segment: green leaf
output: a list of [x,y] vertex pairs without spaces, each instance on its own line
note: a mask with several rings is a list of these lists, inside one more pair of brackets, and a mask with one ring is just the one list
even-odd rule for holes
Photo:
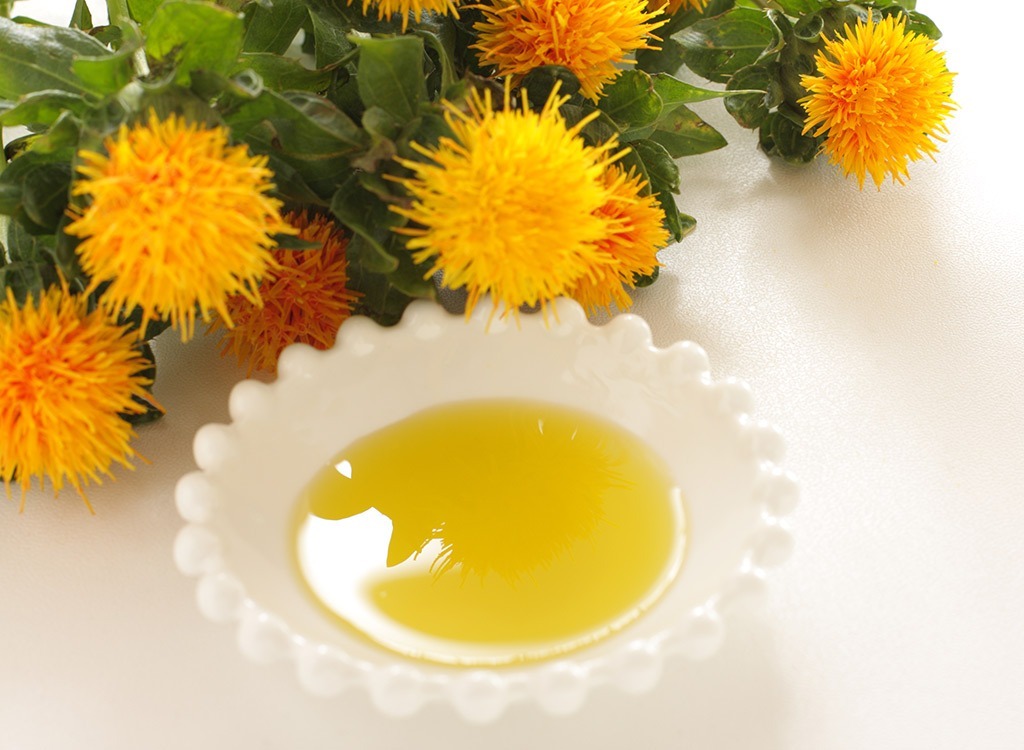
[[446,18],[439,18],[433,27],[427,26],[425,22],[421,22],[413,31],[424,39],[425,43],[437,56],[441,71],[439,91],[443,93],[458,82],[458,73],[455,62],[457,40],[454,25]]
[[[133,401],[144,408],[143,412],[121,413],[123,419],[133,425],[146,424],[157,420],[164,416],[164,411],[152,403],[137,396],[132,396]],[[150,364],[140,371],[138,375],[151,381],[151,385],[145,389],[151,393],[152,389],[152,383],[156,378],[157,367],[154,353],[149,343],[142,343],[139,347],[142,358]]]
[[71,20],[69,25],[80,30],[87,31],[93,27],[93,21],[92,16],[87,4],[86,0],[76,0]]
[[[582,101],[579,92],[581,87],[579,80],[574,73],[565,67],[553,65],[547,65],[532,69],[523,79],[520,89],[526,92],[528,100],[532,108],[536,110],[543,109],[557,83],[559,95],[569,97],[570,102]],[[500,99],[500,88],[494,91],[495,99]]]
[[685,82],[665,73],[659,73],[653,77],[654,90],[661,98],[667,111],[678,105],[710,100],[728,96],[728,92],[701,88]]
[[126,38],[116,52],[97,57],[85,57],[77,59],[72,63],[72,70],[91,90],[103,94],[117,93],[135,78],[135,70],[132,57],[142,45],[141,35],[136,28],[132,27],[125,30]]
[[0,99],[15,100],[24,95],[43,90],[60,90],[79,94],[94,93],[89,85],[78,77],[72,70],[73,61],[80,57],[99,57],[112,54],[104,45],[79,30],[40,25],[23,25],[0,17]]
[[913,32],[922,35],[934,40],[940,39],[942,34],[939,28],[928,16],[912,10],[908,10],[901,13],[898,8],[882,10],[882,15],[896,15],[898,18],[901,14],[906,17],[906,31]]
[[13,222],[7,227],[6,246],[11,258],[11,262],[0,267],[0,290],[11,289],[19,303],[23,302],[28,294],[35,294],[58,281],[57,271],[52,262],[54,237],[50,235],[33,235],[17,222]]
[[768,116],[770,110],[778,106],[784,97],[778,79],[777,63],[769,61],[748,66],[737,72],[726,87],[730,89],[764,89],[767,93],[761,94],[734,94],[725,99],[725,108],[741,126],[751,129],[759,127]]
[[15,222],[9,225],[7,233],[6,246],[12,262],[36,265],[46,262],[49,254],[46,250],[45,243],[53,238],[30,234],[19,224]]
[[311,13],[315,46],[315,63],[318,68],[323,68],[336,63],[354,50],[355,46],[348,37],[347,28],[338,25],[322,15],[315,13]]
[[34,233],[53,234],[66,208],[72,175],[70,163],[65,159],[56,159],[50,155],[42,155],[27,151],[13,160],[0,176],[0,186],[4,186],[0,199],[0,212],[18,218],[23,216],[31,222]]
[[820,10],[831,5],[831,0],[776,0],[777,5],[790,16],[800,16]]
[[143,25],[148,23],[163,0],[127,0],[130,15],[138,24]]
[[780,110],[772,113],[760,127],[759,136],[759,145],[768,155],[780,158],[791,163],[801,164],[813,161],[819,150],[820,140],[812,136],[802,134],[802,127]]
[[168,0],[158,7],[147,27],[146,51],[151,57],[163,64],[173,64],[176,68],[176,81],[186,83],[192,70],[200,69],[226,74],[234,69],[242,48],[244,25],[242,16],[201,0]]
[[324,91],[330,84],[334,76],[331,70],[311,70],[302,65],[298,59],[270,53],[243,53],[240,58],[238,71],[249,69],[259,75],[265,85],[277,90],[297,90],[319,92]]
[[679,241],[695,227],[695,219],[680,213],[676,203],[675,196],[679,189],[679,171],[676,163],[666,148],[657,142],[647,141],[639,141],[631,144],[635,154],[642,162],[652,192],[658,200],[665,218],[665,227],[674,241]]
[[398,268],[388,275],[389,282],[401,293],[417,298],[436,299],[436,289],[429,272],[431,267],[430,263],[418,264],[414,263],[412,254],[404,245],[401,239],[393,236],[389,249],[392,255],[398,259]]
[[280,234],[272,236],[277,250],[300,251],[314,249],[322,247],[322,243],[312,242],[304,240],[295,235],[289,234]]
[[78,149],[82,128],[82,120],[70,111],[65,111],[60,114],[54,122],[45,132],[33,137],[26,150],[37,155],[47,155],[51,158],[59,160],[66,158],[70,160],[72,153]]
[[614,121],[623,132],[643,127],[653,123],[661,116],[663,108],[663,99],[656,93],[651,76],[641,70],[626,70],[619,74],[610,85],[606,86],[597,106]]
[[234,105],[223,114],[235,137],[245,140],[255,150],[289,165],[300,180],[294,183],[298,188],[303,182],[318,195],[328,199],[334,193],[341,174],[349,172],[349,159],[366,147],[367,136],[350,118],[325,99],[302,92],[279,93],[265,89],[257,98]]
[[381,325],[393,325],[399,322],[404,311],[413,298],[393,286],[384,274],[371,272],[363,269],[358,262],[353,263],[352,246],[354,240],[349,243],[346,253],[349,261],[349,287],[361,295],[354,313],[368,316]]
[[308,16],[306,5],[300,0],[274,0],[271,5],[252,4],[249,8],[243,45],[243,49],[247,52],[285,54]]
[[652,74],[661,72],[674,73],[683,65],[685,53],[683,46],[672,38],[675,33],[703,19],[717,16],[731,9],[735,4],[734,0],[710,0],[703,11],[689,10],[681,10],[668,18],[668,22],[657,30],[657,36],[662,40],[656,49],[639,50],[636,55],[637,67]]
[[402,135],[398,141],[398,155],[405,159],[424,162],[428,162],[429,158],[411,147],[411,143],[415,143],[427,149],[435,148],[441,137],[449,137],[453,135],[447,122],[441,114],[430,112],[425,112],[406,125]]
[[377,106],[387,111],[404,123],[416,117],[420,102],[426,98],[423,68],[424,47],[422,38],[415,36],[400,36],[385,39],[350,37],[359,49],[357,76],[358,91],[363,102],[367,107]]
[[735,8],[719,17],[699,22],[673,36],[684,48],[684,63],[695,72],[709,80],[725,83],[733,73],[742,68],[754,63],[776,39],[774,28],[764,11],[748,8]]
[[646,140],[642,140],[631,144],[632,149],[643,163],[645,171],[651,184],[652,191],[657,192],[658,189],[664,189],[676,194],[680,187],[679,167],[665,147],[658,143]]
[[36,130],[49,126],[66,111],[81,115],[90,109],[90,105],[82,96],[58,90],[44,90],[26,95],[16,102],[0,101],[0,126],[27,126]]
[[686,106],[680,106],[658,124],[658,128],[650,135],[650,140],[662,145],[673,158],[677,158],[704,153],[724,147],[727,143],[726,139],[716,130]]
[[635,275],[633,279],[633,284],[635,288],[645,288],[654,284],[657,280],[660,274],[660,267],[655,266],[652,273],[643,275]]
[[373,273],[390,273],[398,269],[399,261],[387,248],[393,238],[390,229],[399,219],[375,195],[367,191],[359,184],[358,177],[352,174],[335,193],[331,202],[331,212],[356,235],[350,243],[347,251],[349,262]]

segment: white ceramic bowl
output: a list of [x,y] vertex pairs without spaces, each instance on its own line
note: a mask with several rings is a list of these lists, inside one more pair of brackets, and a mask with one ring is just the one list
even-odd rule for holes
[[[176,488],[177,509],[188,523],[179,533],[173,554],[182,573],[197,577],[198,608],[212,621],[236,623],[241,652],[255,661],[294,660],[301,684],[312,693],[329,696],[348,688],[367,689],[381,712],[408,716],[430,701],[449,701],[468,721],[494,720],[512,702],[530,698],[550,713],[563,714],[579,709],[591,688],[606,683],[634,693],[653,688],[670,654],[699,659],[713,655],[723,638],[722,612],[763,587],[764,569],[784,561],[790,552],[791,537],[778,520],[796,505],[797,482],[779,466],[784,447],[777,430],[752,418],[750,388],[736,380],[712,381],[703,349],[687,341],[660,350],[652,345],[648,324],[634,315],[620,315],[601,327],[590,324],[577,303],[559,299],[547,324],[539,314],[492,322],[487,330],[488,311],[482,304],[468,322],[432,303],[414,303],[396,327],[383,328],[362,317],[345,322],[332,349],[322,353],[304,345],[291,346],[281,356],[278,379],[270,384],[249,380],[237,384],[230,397],[231,425],[209,424],[198,430],[193,448],[199,470],[182,477]],[[664,458],[686,498],[690,535],[685,566],[658,603],[630,626],[596,644],[551,661],[489,669],[448,667],[410,660],[353,638],[329,620],[297,583],[288,531],[300,489],[339,449],[356,438],[433,405],[457,400],[506,397],[547,401],[597,413],[636,433]]]

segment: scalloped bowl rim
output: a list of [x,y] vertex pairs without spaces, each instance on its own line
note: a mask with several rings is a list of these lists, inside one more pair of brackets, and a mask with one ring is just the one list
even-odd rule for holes
[[[766,569],[784,562],[792,547],[791,535],[780,519],[792,510],[798,499],[797,479],[780,466],[785,447],[777,429],[751,416],[753,402],[748,385],[734,378],[712,380],[705,351],[691,341],[655,348],[647,322],[635,315],[620,314],[601,326],[590,323],[577,303],[559,298],[546,319],[539,314],[492,321],[484,304],[468,318],[449,314],[434,302],[413,302],[397,326],[385,328],[358,316],[342,324],[334,347],[323,352],[297,343],[282,353],[276,382],[240,381],[229,398],[231,425],[207,424],[196,433],[193,452],[199,469],[181,477],[174,492],[179,513],[188,523],[175,538],[174,559],[181,573],[198,577],[196,602],[207,619],[237,623],[238,644],[244,655],[258,663],[293,658],[302,687],[324,697],[361,685],[385,715],[410,715],[429,702],[448,702],[468,721],[485,722],[497,718],[511,703],[530,698],[552,715],[578,710],[592,687],[606,683],[639,694],[656,685],[669,654],[701,659],[713,655],[724,637],[723,613],[763,591]],[[680,454],[695,453],[687,465],[692,535],[699,569],[685,585],[674,582],[658,603],[633,624],[595,644],[548,661],[496,668],[458,668],[410,660],[358,642],[335,627],[315,622],[305,610],[292,570],[282,571],[280,543],[267,532],[295,505],[292,492],[345,443],[330,443],[319,455],[310,435],[340,436],[345,442],[435,403],[485,396],[538,397],[599,412],[639,434],[673,466],[683,463]],[[389,393],[388,402],[346,393],[416,381],[416,394]],[[699,441],[674,424],[687,420],[703,428]],[[290,456],[286,472],[270,471],[279,452]],[[704,527],[715,543],[698,537]],[[690,559],[677,580],[686,579]]]

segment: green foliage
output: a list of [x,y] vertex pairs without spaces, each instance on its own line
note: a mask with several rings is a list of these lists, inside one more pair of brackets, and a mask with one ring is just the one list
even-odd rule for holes
[[198,69],[225,74],[233,69],[242,50],[245,30],[243,19],[234,13],[202,0],[168,0],[157,7],[146,28],[146,52],[159,65],[174,68],[175,80],[180,83],[188,81],[191,71]]
[[56,90],[85,95],[106,93],[96,91],[72,69],[77,58],[99,58],[114,54],[107,47],[87,34],[76,29],[63,29],[44,25],[22,24],[0,17],[0,99],[15,100],[22,96],[45,90]]
[[[430,14],[403,27],[400,20],[361,15],[361,4],[322,0],[127,0],[109,26],[94,30],[88,0],[77,0],[67,29],[0,18],[0,127],[25,126],[31,133],[9,144],[0,167],[0,211],[6,224],[0,256],[0,282],[21,297],[63,277],[80,290],[89,284],[74,255],[76,241],[62,231],[77,200],[70,193],[80,149],[102,150],[104,140],[122,124],[178,112],[192,121],[230,127],[233,139],[266,156],[275,175],[276,193],[287,205],[328,213],[348,229],[350,284],[362,294],[359,311],[387,324],[397,321],[410,299],[435,296],[430,266],[415,263],[402,231],[406,221],[396,210],[411,200],[397,180],[409,174],[406,163],[429,158],[422,152],[450,134],[442,101],[458,106],[474,90],[490,89],[496,103],[502,100],[501,83],[483,76],[473,51],[475,10],[465,8],[459,20]],[[710,0],[703,11],[680,11],[658,30],[660,49],[639,51],[635,64],[609,83],[597,103],[583,98],[573,73],[552,65],[528,73],[512,96],[516,107],[524,96],[536,110],[544,105],[556,85],[567,101],[561,112],[570,123],[588,120],[582,136],[594,144],[616,139],[625,148],[619,164],[642,177],[664,210],[666,227],[676,242],[693,230],[696,221],[679,210],[675,198],[682,188],[678,160],[724,147],[726,139],[689,106],[718,99],[741,126],[759,130],[759,145],[769,154],[794,162],[810,161],[819,151],[819,140],[803,131],[801,75],[814,71],[814,57],[829,38],[868,15],[903,15],[910,29],[937,38],[939,29],[908,0]],[[295,238],[281,238],[284,249],[309,247]],[[707,87],[690,82],[694,74],[710,82]],[[657,274],[636,281],[639,286],[654,282]]]

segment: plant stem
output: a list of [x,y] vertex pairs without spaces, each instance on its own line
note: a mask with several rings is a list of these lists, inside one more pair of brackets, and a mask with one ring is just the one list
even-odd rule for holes
[[[8,242],[8,237],[9,217],[5,215],[0,214],[0,265],[12,261],[7,248]],[[3,127],[0,125],[0,173],[1,175],[7,166],[7,162],[5,148],[5,143],[3,135]]]
[[1,175],[8,165],[7,161],[5,148],[6,146],[3,135],[3,127],[0,125],[0,173]]
[[106,0],[109,23],[120,27],[132,22],[127,2],[127,0]]
[[0,17],[10,18],[13,7],[13,0],[8,0],[6,1],[0,0]]
[[[109,23],[123,29],[135,26],[128,7],[127,0],[106,0]],[[144,49],[138,49],[133,56],[133,62],[135,69],[139,76],[145,76],[149,74],[149,68]]]

